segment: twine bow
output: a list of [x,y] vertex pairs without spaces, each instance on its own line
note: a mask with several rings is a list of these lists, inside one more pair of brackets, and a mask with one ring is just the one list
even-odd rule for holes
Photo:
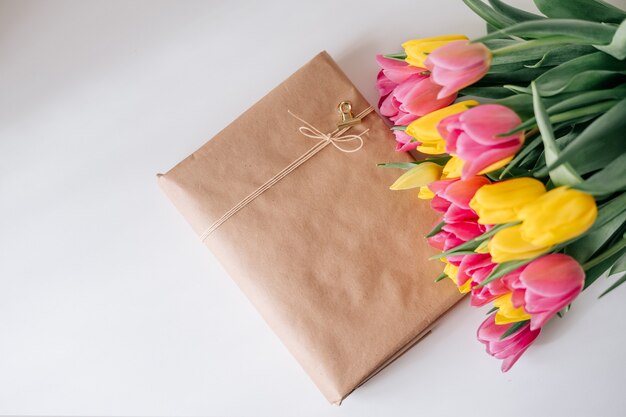
[[[297,129],[304,136],[314,139],[319,139],[320,141],[310,149],[258,188],[243,199],[207,228],[200,238],[203,241],[219,227],[231,217],[257,197],[275,184],[328,145],[331,144],[340,151],[346,153],[352,153],[358,151],[363,147],[364,143],[362,136],[370,130],[368,129],[357,135],[352,134],[344,135],[345,132],[349,130],[351,126],[336,129],[329,134],[325,134],[317,128],[288,110],[289,114],[305,124]],[[372,112],[374,109],[370,106],[355,117],[360,119]],[[351,148],[344,146],[354,141],[358,141],[358,146]]]
[[[300,126],[298,129],[301,134],[309,138],[323,140],[333,145],[337,149],[345,153],[350,153],[358,151],[363,147],[364,143],[362,136],[370,130],[368,129],[357,135],[352,134],[342,135],[351,127],[347,127],[340,130],[339,128],[329,134],[325,134],[305,120],[288,110],[289,114],[306,125],[304,126]],[[352,142],[357,140],[360,144],[355,148],[345,148],[342,144]],[[374,109],[370,107],[356,117],[360,118],[363,117]]]

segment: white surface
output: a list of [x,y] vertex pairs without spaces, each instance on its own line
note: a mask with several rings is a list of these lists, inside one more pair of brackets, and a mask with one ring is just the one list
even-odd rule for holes
[[463,302],[445,317],[434,333],[349,397],[340,408],[329,405],[157,187],[154,173],[166,170],[185,157],[320,50],[327,49],[372,102],[376,102],[374,53],[396,51],[404,39],[456,32],[477,36],[483,32],[483,25],[459,0],[350,2],[329,0],[313,4],[242,2],[0,2],[0,414],[86,415],[355,416],[403,415],[524,416],[538,415],[613,416],[626,414],[626,371],[624,322],[626,285],[599,302],[595,298],[609,283],[599,282],[580,298],[567,318],[551,325],[508,375],[499,373],[499,362],[487,356],[473,334],[486,313]]

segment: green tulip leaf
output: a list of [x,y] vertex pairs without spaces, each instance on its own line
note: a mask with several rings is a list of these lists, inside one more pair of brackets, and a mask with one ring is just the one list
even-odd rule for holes
[[[502,49],[500,48],[510,47],[518,44],[522,41],[506,38],[508,39],[493,39],[485,41],[484,44],[486,46],[491,50]],[[511,62],[513,61],[508,61]]]
[[492,86],[482,87],[478,87],[470,86],[459,91],[459,94],[465,96],[470,96],[486,98],[497,99],[512,96],[514,93],[508,89],[501,87]]
[[487,277],[479,284],[474,288],[479,288],[490,283],[519,268],[531,262],[534,258],[529,259],[506,262],[497,265]]
[[507,165],[504,169],[500,174],[498,178],[501,181],[508,172],[522,163],[526,156],[530,155],[532,151],[539,148],[539,146],[542,142],[541,137],[537,136],[527,143],[525,147],[520,151],[516,155]]
[[583,265],[586,275],[584,288],[586,288],[601,276],[612,268],[615,263],[626,253],[626,238],[623,237],[622,239]]
[[536,39],[559,36],[561,43],[570,43],[588,45],[607,45],[612,42],[616,29],[614,26],[582,20],[570,19],[544,19],[527,21],[500,28],[500,30],[474,40],[472,42],[483,42],[490,39],[501,38],[508,36],[515,36],[525,38]]
[[608,288],[604,292],[600,294],[598,298],[601,298],[609,293],[621,285],[625,282],[626,282],[626,274],[619,278]]
[[626,254],[626,248],[622,248],[621,250],[615,253],[606,259],[590,268],[585,270],[585,282],[584,287],[585,289],[595,282],[597,279],[608,271],[610,271],[614,264],[622,257]]
[[596,22],[619,23],[626,19],[626,13],[618,8],[602,1],[596,0],[567,0],[563,1],[547,0],[534,0],[535,6],[545,15],[550,18],[562,18],[587,20]]
[[[535,116],[544,146],[546,164],[550,164],[558,158],[560,151],[559,147],[555,139],[553,129],[543,103],[539,94],[535,82],[530,84],[533,92],[533,103],[535,111]],[[581,182],[582,178],[573,169],[567,162],[549,171],[550,177],[555,185],[572,185]]]
[[554,104],[548,107],[548,114],[554,114],[561,113],[596,103],[608,100],[620,100],[626,97],[626,83],[617,87],[609,89],[588,91],[564,97]]
[[[525,41],[503,40],[498,39],[484,42],[487,47],[493,51],[504,51],[508,50],[508,53],[497,53],[492,57],[491,66],[495,66],[514,63],[517,64],[524,62],[537,62],[537,60],[542,60],[544,56],[555,50],[555,45],[543,45],[533,46],[532,41]],[[589,48],[583,45],[582,48]],[[580,45],[575,45],[580,48]]]
[[446,223],[447,222],[443,221],[439,223],[429,232],[429,233],[424,236],[427,238],[431,237],[433,236],[440,232],[446,224]]
[[507,17],[516,22],[521,22],[531,20],[536,20],[545,19],[545,17],[528,12],[514,7],[506,4],[499,0],[488,0],[488,1],[495,11]]
[[488,312],[487,310],[486,315],[489,315],[499,310],[499,307],[492,307]]
[[622,229],[626,221],[626,209],[620,214],[609,221],[597,227],[591,229],[579,239],[569,245],[565,249],[565,253],[575,259],[582,264],[589,260],[602,246]]
[[615,264],[611,267],[610,274],[611,275],[617,274],[619,273],[626,272],[626,255],[624,255],[618,259]]
[[479,0],[462,0],[471,10],[485,21],[489,25],[497,29],[501,29],[505,27],[509,26],[515,23],[515,21],[505,15],[498,12]]
[[618,60],[602,52],[595,52],[590,54],[584,55],[566,62],[545,72],[536,79],[537,86],[543,97],[555,95],[559,93],[577,91],[586,91],[603,87],[613,87],[613,83],[617,80],[622,80],[626,79],[626,62]]
[[524,60],[506,64],[493,64],[490,66],[488,74],[501,74],[510,75],[512,72],[526,69],[537,70],[534,78],[532,78],[525,76],[524,79],[519,79],[518,76],[516,80],[512,80],[508,77],[503,81],[499,83],[501,84],[506,82],[523,81],[527,81],[535,78],[540,75],[544,72],[553,67],[536,67],[530,66],[537,60]]
[[502,87],[507,89],[517,94],[526,94],[530,96],[531,92],[530,88],[514,85],[508,84],[504,84]]
[[387,54],[382,56],[385,58],[401,61],[405,61],[405,60],[407,57],[406,53],[402,52],[403,53],[391,54]]
[[531,321],[529,320],[522,320],[524,321],[515,322],[501,335],[499,339],[502,340],[518,332],[519,331]]
[[406,170],[414,168],[415,166],[419,164],[416,160],[415,162],[397,162],[381,163],[377,164],[377,167],[384,168],[393,168],[402,169]]
[[531,81],[536,79],[546,73],[545,68],[528,68],[522,65],[516,70],[508,72],[487,73],[483,78],[474,84],[476,86],[500,86],[504,84],[515,83],[528,83]]
[[[505,168],[500,178],[501,180],[507,173],[507,169],[511,166],[512,169],[518,165],[527,168],[535,169],[540,161],[545,161],[543,149],[542,142],[541,135],[533,138],[526,145]],[[576,125],[572,126],[569,122],[564,124],[556,125],[554,129],[557,142],[561,148],[565,145],[569,143],[584,130],[585,125]],[[532,170],[530,170],[530,175],[532,175]]]
[[548,163],[548,168],[553,169],[564,163],[570,163],[582,175],[604,167],[621,155],[626,152],[626,140],[624,140],[624,132],[626,132],[626,99],[622,99],[614,105],[605,113],[592,122],[574,141],[564,148],[557,159]]
[[611,55],[616,58],[623,61],[626,57],[626,19],[620,25],[617,30],[613,38],[611,43],[608,45],[600,45],[596,46],[596,48]]
[[489,238],[494,235],[498,231],[503,229],[520,223],[518,222],[516,223],[512,223],[500,224],[493,227],[488,231],[477,237],[453,248],[447,251],[440,253],[429,258],[431,260],[439,259],[445,257],[453,255],[470,254],[475,253],[474,250],[479,247],[481,243]]
[[591,46],[586,45],[570,44],[568,45],[563,45],[556,48],[553,46],[549,46],[550,49],[539,58],[541,59],[532,65],[526,65],[530,68],[537,68],[555,66],[571,60],[580,56],[595,52],[595,49]]
[[377,164],[377,167],[384,168],[395,168],[408,170],[413,168],[418,165],[427,162],[432,162],[443,166],[452,158],[448,155],[444,156],[438,157],[430,157],[420,160],[408,162],[397,162],[381,163]]
[[[532,176],[535,176],[536,178],[548,176],[549,174],[549,170],[544,168],[547,166],[545,156],[545,149],[542,149],[537,156],[535,163],[530,171]],[[565,134],[555,139],[559,149],[562,149],[570,143],[577,137],[581,130],[575,130]],[[556,184],[552,184],[553,186]]]
[[435,280],[435,282],[439,282],[449,277],[448,276],[448,275],[444,273],[441,273]]
[[595,173],[583,182],[573,187],[577,189],[595,196],[605,196],[626,189],[626,153],[621,154],[604,168]]
[[532,100],[532,96],[525,94],[518,94],[500,99],[493,102],[507,107],[513,110],[522,120],[526,120],[533,117],[534,113]]
[[[549,116],[550,123],[555,124],[567,122],[572,124],[581,123],[599,115],[603,114],[615,106],[619,102],[616,100],[609,100],[574,109],[561,113],[554,114]],[[514,133],[532,128],[537,125],[536,118],[533,117],[528,119],[511,131],[502,135],[507,136]]]
[[626,193],[623,193],[616,197],[615,197],[609,201],[602,204],[598,209],[598,214],[597,218],[592,227],[591,231],[604,225],[611,221],[618,216],[624,211],[624,207],[626,207]]

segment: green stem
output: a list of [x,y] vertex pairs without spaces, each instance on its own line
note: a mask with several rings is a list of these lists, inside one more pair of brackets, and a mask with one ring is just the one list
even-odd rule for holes
[[583,269],[586,271],[596,266],[617,253],[625,247],[626,247],[626,238],[623,239],[603,253],[592,259],[583,265]]

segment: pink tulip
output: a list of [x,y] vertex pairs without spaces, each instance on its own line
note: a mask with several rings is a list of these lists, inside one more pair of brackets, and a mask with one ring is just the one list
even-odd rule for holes
[[416,149],[421,143],[411,136],[401,130],[393,130],[396,142],[396,151],[404,152]]
[[500,337],[509,329],[512,324],[499,325],[495,324],[495,313],[487,318],[479,327],[477,333],[477,337],[480,342],[486,345],[486,352],[498,359],[504,359],[501,368],[502,372],[506,372],[510,369],[537,337],[540,333],[540,329],[532,330],[528,324],[524,325],[520,330],[500,341]]
[[494,104],[484,104],[469,109],[463,112],[445,118],[438,125],[439,134],[446,140],[446,151],[457,156],[464,161],[462,172],[462,178],[469,178],[477,174],[495,163],[512,156],[521,148],[523,141],[523,133],[519,132],[509,136],[502,137],[498,136],[509,131],[521,123],[519,116],[512,110],[502,105]]
[[581,293],[586,275],[580,265],[572,258],[563,254],[549,254],[536,259],[529,264],[509,274],[502,278],[503,283],[512,291],[512,303],[515,308],[523,307],[525,312],[531,315],[530,326],[532,330],[539,329],[550,319],[575,299]]
[[471,289],[471,297],[470,304],[473,306],[482,306],[510,291],[501,280],[495,280],[479,288],[478,285],[483,282],[496,266],[492,261],[490,254],[478,254],[464,255],[460,263],[458,273],[458,280],[464,282],[468,280],[472,280]]
[[[427,239],[428,243],[434,248],[444,251],[452,249],[483,234],[491,226],[479,224],[477,215],[469,206],[469,202],[480,186],[491,183],[487,178],[478,176],[465,180],[454,179],[437,181],[430,184],[429,188],[435,193],[435,197],[431,200],[431,205],[434,209],[443,213],[442,220],[446,223],[440,232]],[[464,255],[447,257],[447,261],[456,266],[460,266],[464,259]],[[469,279],[467,275],[458,275],[457,284],[462,285]]]
[[484,45],[480,43],[470,43],[466,40],[460,40],[451,42],[434,50],[428,57],[425,62],[426,67],[430,70],[434,82],[444,87],[438,92],[438,99],[451,95],[481,79],[489,70],[492,55],[489,49]]
[[428,239],[429,244],[435,248],[444,251],[450,250],[459,245],[475,238],[484,233],[486,228],[475,221],[460,221],[448,223],[443,227],[442,231],[433,236]]
[[470,286],[472,293],[472,301],[474,298],[474,294],[473,287],[475,287],[475,279],[480,276],[486,276],[496,266],[490,262],[491,257],[487,254],[480,254],[470,254],[451,257],[458,259],[457,285],[461,286],[470,280]]
[[419,117],[449,105],[454,101],[456,95],[438,99],[438,94],[442,87],[432,82],[428,74],[423,74],[427,69],[412,66],[403,61],[385,58],[381,55],[377,55],[377,60],[381,68],[377,78],[377,86],[380,96],[379,105],[380,113],[396,125],[407,125]]
[[435,193],[435,197],[431,201],[431,207],[438,211],[444,212],[443,220],[447,223],[457,222],[467,220],[475,221],[478,217],[474,211],[469,206],[469,202],[480,187],[491,182],[484,176],[475,176],[465,179],[442,180],[431,183],[428,187]]

